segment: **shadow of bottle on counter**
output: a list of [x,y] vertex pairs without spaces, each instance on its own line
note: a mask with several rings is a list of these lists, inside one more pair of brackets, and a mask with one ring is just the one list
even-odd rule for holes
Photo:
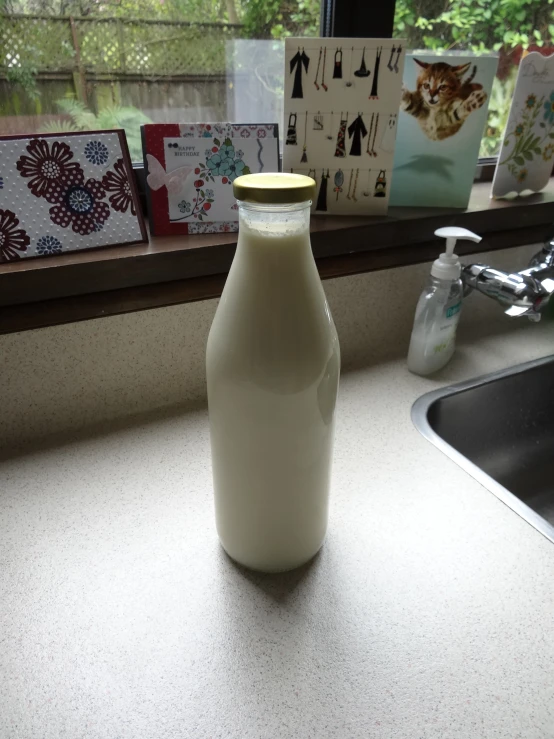
[[323,546],[311,560],[296,569],[279,573],[265,573],[249,569],[233,560],[221,546],[221,558],[231,570],[243,579],[249,582],[277,603],[285,603],[303,589],[306,584],[315,576],[321,563]]

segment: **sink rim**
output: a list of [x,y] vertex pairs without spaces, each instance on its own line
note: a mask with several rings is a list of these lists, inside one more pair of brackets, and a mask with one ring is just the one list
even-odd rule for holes
[[513,493],[494,479],[447,442],[431,427],[428,418],[429,410],[437,401],[449,396],[494,382],[503,378],[523,373],[527,370],[546,364],[554,364],[554,354],[549,356],[533,360],[498,371],[490,373],[426,393],[417,399],[413,404],[411,410],[411,417],[415,427],[424,437],[475,479],[487,490],[493,494],[506,505],[549,540],[554,543],[554,527]]

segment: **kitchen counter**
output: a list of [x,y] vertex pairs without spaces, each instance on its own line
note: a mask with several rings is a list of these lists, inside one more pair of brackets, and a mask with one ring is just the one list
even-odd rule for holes
[[403,358],[344,373],[339,399],[329,532],[324,548],[310,564],[289,574],[266,576],[237,567],[220,549],[214,528],[207,414],[205,409],[172,409],[117,422],[5,456],[0,468],[0,736],[4,739],[224,739],[355,738],[396,739],[545,739],[554,737],[554,546],[418,433],[410,421],[410,404],[425,391],[553,352],[552,326],[514,322],[511,333],[463,337],[453,362],[434,380],[409,375]]

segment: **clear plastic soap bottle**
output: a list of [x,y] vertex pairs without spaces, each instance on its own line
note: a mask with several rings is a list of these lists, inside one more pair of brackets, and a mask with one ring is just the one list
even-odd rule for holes
[[429,280],[418,301],[408,355],[408,370],[419,375],[430,375],[446,365],[454,353],[456,332],[462,306],[463,286],[461,278],[461,265],[454,250],[457,239],[465,239],[480,243],[481,237],[466,229],[457,227],[445,227],[435,231],[435,235],[446,240],[446,250],[433,263]]

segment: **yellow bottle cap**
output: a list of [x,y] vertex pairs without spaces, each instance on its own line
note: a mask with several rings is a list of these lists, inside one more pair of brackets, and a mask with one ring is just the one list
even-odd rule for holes
[[296,203],[313,200],[316,192],[316,182],[310,177],[304,175],[289,173],[257,173],[240,176],[233,183],[233,193],[237,200],[264,204],[277,204]]

